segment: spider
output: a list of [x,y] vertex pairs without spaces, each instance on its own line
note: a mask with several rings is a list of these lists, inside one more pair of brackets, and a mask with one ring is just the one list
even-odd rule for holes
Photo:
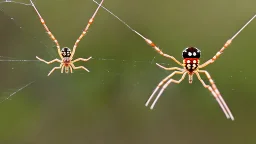
[[[182,81],[183,81],[186,75],[188,75],[190,85],[192,83],[193,79],[193,75],[195,74],[204,87],[208,89],[216,99],[224,113],[228,119],[234,120],[234,118],[231,112],[226,103],[222,97],[214,82],[209,73],[205,70],[199,70],[214,62],[231,43],[234,38],[256,17],[256,15],[253,16],[235,35],[225,43],[223,47],[218,51],[214,57],[202,64],[201,65],[199,64],[200,60],[201,52],[198,48],[194,47],[188,47],[183,50],[182,55],[183,59],[183,63],[179,62],[176,58],[167,54],[166,54],[149,39],[143,36],[143,35],[136,31],[121,19],[109,10],[103,6],[100,6],[116,18],[134,32],[146,41],[146,43],[153,47],[159,54],[167,58],[171,59],[179,65],[183,67],[181,68],[177,67],[173,67],[167,68],[157,63],[156,64],[156,65],[165,70],[174,70],[174,72],[173,72],[161,81],[155,89],[147,101],[145,105],[148,106],[151,100],[159,89],[162,87],[162,88],[156,97],[151,106],[150,109],[153,109],[156,103],[160,97],[163,92],[170,83],[174,83],[178,84]],[[200,75],[200,73],[202,73],[206,75],[211,85],[207,85],[203,80]],[[172,77],[176,74],[182,75],[180,79],[176,80],[172,79]],[[94,0],[93,0],[95,3],[99,5],[99,3]]]
[[72,74],[73,72],[72,68],[73,69],[83,69],[88,72],[89,72],[89,70],[83,66],[75,66],[74,63],[79,61],[83,61],[85,62],[91,59],[93,57],[90,57],[86,59],[82,58],[78,58],[74,60],[73,59],[74,54],[78,44],[83,37],[87,32],[91,24],[93,23],[95,15],[96,15],[98,11],[104,0],[101,1],[101,2],[92,16],[88,23],[86,27],[83,31],[82,33],[76,41],[73,47],[73,51],[71,51],[71,49],[67,47],[62,47],[64,48],[60,49],[60,46],[57,40],[47,26],[44,20],[37,9],[32,1],[33,0],[30,0],[31,4],[36,12],[42,24],[50,37],[54,42],[56,45],[58,53],[61,59],[62,60],[58,59],[57,58],[51,61],[46,61],[36,56],[37,59],[47,64],[50,64],[54,62],[59,62],[60,64],[60,66],[59,67],[55,67],[49,72],[48,76],[54,71],[57,69],[61,69],[61,73],[63,73],[64,68],[65,69],[65,73],[69,73],[69,69]]

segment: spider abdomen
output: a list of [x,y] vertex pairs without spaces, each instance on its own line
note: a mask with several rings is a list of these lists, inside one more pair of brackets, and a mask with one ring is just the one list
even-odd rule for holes
[[185,64],[185,69],[189,71],[191,73],[198,68],[199,63],[199,59],[197,58],[186,58],[183,60],[184,66]]
[[71,55],[71,51],[68,47],[64,47],[63,49],[62,47],[61,53],[63,57],[70,57]]
[[65,65],[66,67],[70,65],[70,59],[68,57],[64,57],[63,60],[64,67]]

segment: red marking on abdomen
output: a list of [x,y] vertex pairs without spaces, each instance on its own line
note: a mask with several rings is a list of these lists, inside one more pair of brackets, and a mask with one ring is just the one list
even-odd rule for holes
[[190,74],[192,74],[194,70],[196,70],[198,68],[199,62],[199,58],[186,58],[186,60],[185,58],[183,62],[185,65],[185,67],[187,71],[189,71]]
[[[194,62],[194,59],[196,61],[195,64],[198,64],[199,62],[199,58],[185,58],[184,61],[185,64],[189,64],[190,63],[191,64],[195,63]],[[189,63],[187,62],[189,61]]]
[[70,60],[63,60],[64,66],[69,66],[70,64]]

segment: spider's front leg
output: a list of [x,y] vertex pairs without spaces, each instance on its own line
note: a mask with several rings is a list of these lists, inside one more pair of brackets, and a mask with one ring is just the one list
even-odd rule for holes
[[73,65],[75,64],[72,63],[70,64],[73,69],[83,69],[88,72],[90,72],[88,69],[83,66],[79,66],[77,67]]
[[57,62],[62,63],[62,61],[58,59],[57,58],[53,60],[48,62],[42,59],[37,56],[36,57],[37,59],[47,64],[52,64],[50,63]]
[[224,45],[221,49],[221,50],[216,53],[212,58],[199,66],[199,69],[203,68],[208,65],[214,62],[215,62],[215,61],[223,52],[231,43],[232,41],[232,39],[229,39]]
[[236,32],[233,36],[233,37],[228,40],[227,41],[223,46],[213,57],[214,58],[212,58],[201,65],[199,66],[199,70],[200,69],[214,62],[215,62],[215,61],[223,52],[232,42],[232,40],[246,27],[250,22],[251,24],[251,22],[255,17],[256,19],[256,15],[254,15],[237,33]]
[[180,62],[174,57],[164,53],[158,46],[149,39],[144,36],[138,32],[130,26],[120,18],[112,12],[105,7],[101,5],[102,3],[99,4],[97,1],[93,0],[96,4],[100,6],[104,9],[109,13],[112,15],[121,22],[132,31],[145,40],[145,42],[155,49],[159,54],[163,56],[171,59],[175,62],[181,66],[183,66],[181,62]]

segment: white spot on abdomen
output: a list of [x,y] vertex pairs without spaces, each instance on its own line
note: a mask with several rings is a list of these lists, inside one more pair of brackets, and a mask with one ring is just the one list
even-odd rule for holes
[[191,69],[191,65],[189,64],[187,64],[187,68],[190,69]]
[[194,64],[193,65],[192,69],[195,69],[197,66],[198,65]]

